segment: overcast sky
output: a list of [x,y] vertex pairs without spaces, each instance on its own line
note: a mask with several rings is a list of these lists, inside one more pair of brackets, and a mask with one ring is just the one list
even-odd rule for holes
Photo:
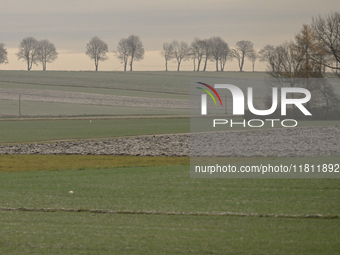
[[[276,45],[292,38],[301,30],[303,24],[310,24],[313,16],[325,15],[333,11],[340,11],[340,0],[287,0],[283,1],[269,0],[209,0],[180,0],[167,1],[161,0],[98,0],[94,1],[76,0],[12,0],[3,2],[0,11],[0,42],[4,42],[9,52],[9,64],[0,66],[1,69],[25,69],[26,65],[22,62],[17,60],[15,54],[22,39],[28,36],[32,36],[39,40],[47,39],[54,43],[59,53],[59,57],[56,62],[47,66],[48,70],[88,70],[93,69],[94,65],[84,53],[86,44],[93,36],[98,36],[108,44],[110,52],[115,50],[119,40],[132,34],[139,35],[146,49],[145,60],[135,64],[135,70],[161,70],[165,67],[159,53],[164,42],[169,42],[174,39],[183,40],[189,43],[196,37],[203,38],[214,36],[221,36],[232,48],[238,40],[249,40],[253,42],[256,49],[260,50],[266,44]],[[121,65],[111,52],[107,61],[99,64],[99,70],[120,70]],[[191,62],[183,62],[183,70],[192,70]],[[237,63],[228,63],[227,70],[237,70]],[[258,68],[263,70],[266,66],[258,64]],[[34,67],[37,71],[42,67]],[[245,67],[250,69],[250,64]]]

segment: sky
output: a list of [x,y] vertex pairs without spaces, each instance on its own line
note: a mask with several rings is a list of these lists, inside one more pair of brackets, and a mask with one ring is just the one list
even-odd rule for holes
[[[282,1],[272,0],[171,0],[98,0],[94,1],[82,0],[12,0],[3,2],[0,11],[0,42],[4,43],[8,51],[9,63],[0,65],[0,69],[11,70],[25,70],[26,64],[15,57],[20,42],[24,37],[32,36],[39,40],[46,39],[55,44],[59,55],[58,59],[53,63],[47,65],[47,70],[94,70],[94,62],[85,53],[86,45],[92,37],[97,36],[109,45],[108,60],[99,63],[99,71],[123,70],[123,66],[114,55],[119,40],[133,34],[138,35],[143,43],[145,50],[144,60],[134,63],[134,70],[164,70],[164,60],[160,55],[162,44],[176,39],[190,44],[195,37],[203,39],[213,36],[220,36],[233,48],[238,40],[248,40],[254,43],[254,49],[259,50],[267,44],[277,45],[290,40],[301,30],[303,24],[310,24],[313,17],[326,15],[333,11],[340,11],[340,0],[286,0]],[[235,60],[226,64],[226,69],[231,71],[238,70],[238,65]],[[182,63],[181,70],[193,70],[193,64],[191,60]],[[263,63],[256,62],[255,70],[264,71],[267,66]],[[251,63],[247,60],[243,70],[251,72]],[[176,70],[176,63],[172,62],[168,65],[170,70]],[[209,63],[208,70],[214,71],[214,63]],[[34,66],[31,70],[41,70],[42,66]]]

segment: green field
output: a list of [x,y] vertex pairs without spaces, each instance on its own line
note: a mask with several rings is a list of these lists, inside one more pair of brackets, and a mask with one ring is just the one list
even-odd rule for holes
[[[189,166],[171,166],[163,167],[134,167],[56,171],[4,172],[0,174],[0,225],[0,254],[7,254],[192,254],[335,254],[340,250],[339,189],[339,179],[189,179]],[[306,218],[306,215],[315,216],[319,214],[319,218]],[[227,212],[232,215],[218,215]],[[42,212],[48,208],[49,212]]]
[[[49,90],[56,91],[79,92],[91,94],[98,94],[135,97],[169,99],[189,100],[190,96],[190,79],[196,79],[221,78],[227,79],[246,91],[246,86],[241,82],[245,80],[251,80],[254,87],[254,102],[256,106],[262,106],[266,96],[270,88],[262,81],[269,76],[264,72],[160,72],[93,72],[71,71],[48,71],[44,72],[36,71],[0,71],[0,88],[8,89]],[[21,115],[26,116],[75,116],[108,115],[113,116],[130,115],[128,116],[141,115],[147,116],[154,115],[179,115],[183,116],[189,114],[189,109],[175,109],[132,107],[119,107],[97,105],[52,103],[24,101],[21,102]],[[14,96],[11,100],[0,100],[0,116],[19,116],[19,104],[18,100],[20,92],[17,91],[18,97]],[[339,95],[340,91],[340,87],[337,82],[334,89]],[[228,107],[231,107],[231,97],[228,101]]]
[[104,138],[113,137],[159,134],[178,133],[185,133],[189,132],[189,118],[155,118],[151,119],[137,118],[134,119],[110,119],[106,120],[101,119],[65,120],[43,120],[7,121],[0,121],[0,142],[18,142],[43,141],[73,139]]
[[339,250],[339,241],[338,237],[339,221],[325,220],[293,219],[221,217],[215,216],[206,217],[188,216],[142,215],[124,215],[77,213],[8,212],[0,212],[1,234],[6,236],[0,240],[1,253],[6,254],[156,254],[306,254],[337,254]]
[[[22,101],[20,105],[20,116],[45,118],[51,116],[60,118],[73,116],[80,117],[98,116],[99,117],[109,117],[116,116],[114,117],[129,116],[131,117],[136,116],[189,116],[189,109],[173,109],[159,108],[137,107],[130,107],[110,106],[98,105],[78,104],[64,103],[42,102]],[[4,117],[11,117],[19,115],[19,105],[18,101],[10,100],[0,100],[0,107],[1,111],[6,113]]]
[[[59,155],[0,155],[0,254],[187,254],[340,254],[340,179],[190,179],[190,157],[150,157]],[[187,109],[174,109],[98,106],[79,104],[45,103],[22,101],[21,116],[18,116],[18,100],[0,100],[0,144],[9,143],[111,138],[158,134],[183,133],[191,132]],[[266,73],[212,72],[73,72],[0,71],[0,88],[55,90],[150,98],[179,99],[189,99],[189,88],[190,78],[262,79]],[[307,158],[227,158],[230,164],[256,165],[260,163],[294,164],[313,163],[339,163],[339,156]],[[299,121],[299,127],[339,125],[339,121]],[[258,93],[263,94],[265,87],[260,87]]]
[[[188,100],[190,91],[190,80],[194,78],[213,78],[248,79],[250,78],[257,79],[266,77],[266,73],[262,72],[251,73],[225,72],[218,73],[214,72],[206,72],[202,73],[192,72],[96,72],[79,72],[54,71],[38,72],[34,71],[30,72],[22,71],[0,71],[0,88],[9,89],[44,90],[78,92],[93,94],[98,94],[135,97]],[[19,112],[19,96],[15,96],[9,100],[0,100],[0,116],[10,116],[14,117],[19,115],[26,116],[60,116],[86,116],[97,115],[120,116],[124,115],[128,116],[141,115],[147,116],[154,115],[189,115],[189,109],[174,109],[134,107],[119,107],[95,105],[54,103],[24,101],[25,96],[25,92],[17,92],[16,94],[24,93]],[[256,88],[255,93],[256,94],[255,103],[261,105],[264,99],[265,91],[268,88],[262,84],[255,84]]]
[[[15,142],[23,142],[46,141],[58,140],[81,139],[96,139],[101,138],[157,134],[182,133],[190,133],[190,122],[189,118],[161,118],[140,118],[137,116],[134,118],[126,118],[122,117],[115,119],[100,119],[88,117],[81,119],[52,119],[48,120],[44,119],[38,120],[16,120],[4,119],[0,121],[0,143]],[[299,121],[299,127],[323,126],[334,125],[339,125],[340,121]],[[219,131],[236,130],[255,130],[258,128],[245,128],[237,126],[231,128],[226,125],[221,125],[215,129]],[[267,124],[265,127],[270,128]]]
[[47,71],[43,72],[37,71],[0,71],[0,83],[7,87],[12,84],[17,84],[22,88],[34,88],[29,86],[43,85],[47,89],[56,89],[58,86],[60,90],[81,89],[87,88],[106,89],[106,91],[113,89],[133,91],[154,92],[165,94],[170,94],[189,95],[189,89],[190,79],[199,77],[206,78],[228,78],[237,79],[262,78],[266,76],[265,72],[248,73],[232,72],[160,72],[97,72]]

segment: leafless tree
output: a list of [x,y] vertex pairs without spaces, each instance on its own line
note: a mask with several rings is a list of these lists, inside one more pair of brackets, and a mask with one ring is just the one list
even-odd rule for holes
[[98,71],[98,67],[99,61],[104,61],[108,59],[108,58],[106,54],[108,51],[108,45],[103,41],[96,36],[94,36],[86,46],[86,55],[88,55],[95,63],[95,71]]
[[177,61],[178,65],[177,67],[177,71],[179,71],[181,62],[186,60],[189,59],[190,55],[190,49],[187,43],[183,41],[179,42],[176,40],[175,39],[172,43],[173,47],[173,51],[174,57]]
[[166,71],[168,71],[168,67],[167,65],[168,61],[169,61],[174,58],[173,53],[173,47],[172,43],[163,43],[163,49],[160,53],[165,59],[165,63]]
[[227,45],[225,41],[220,37],[213,37],[211,38],[210,39],[211,59],[211,60],[215,61],[216,65],[216,71],[220,71],[219,70],[218,64],[222,54],[223,48]]
[[317,38],[318,38],[326,45],[327,51],[333,55],[335,60],[336,65],[325,64],[326,66],[332,69],[339,70],[338,64],[336,64],[340,62],[340,12],[333,12],[327,16],[323,17],[320,16],[312,19],[312,27],[315,32]]
[[[333,110],[340,106],[340,101],[339,97],[335,92],[333,85],[325,79],[298,79],[301,78],[307,78],[314,77],[323,78],[322,71],[318,63],[314,62],[309,59],[309,56],[316,56],[315,52],[319,53],[319,47],[315,46],[312,39],[308,33],[302,33],[308,31],[304,28],[301,33],[296,36],[296,42],[286,42],[276,47],[274,53],[272,66],[268,66],[270,75],[275,78],[275,81],[279,81],[280,86],[289,86],[293,87],[297,86],[306,88],[312,93],[312,99],[307,103],[306,107],[310,109],[314,107],[318,108],[319,110],[323,109],[328,115],[328,112]],[[295,105],[293,108],[294,112],[296,111]],[[291,94],[292,98],[294,98],[294,94]],[[274,72],[272,69],[274,66]]]
[[132,35],[127,38],[127,44],[129,52],[130,62],[130,71],[132,71],[133,61],[139,61],[143,59],[144,57],[144,48],[139,36],[133,35]]
[[330,111],[338,108],[339,110],[340,102],[340,98],[335,91],[334,86],[326,79],[319,79],[317,80],[318,84],[315,87],[317,92],[315,97],[314,95],[314,97],[318,107],[323,107],[326,111],[326,115]]
[[225,65],[227,61],[232,60],[233,56],[232,52],[227,43],[225,41],[222,45],[222,49],[221,49],[219,61],[220,61],[220,70],[223,71],[224,71]]
[[[201,70],[200,69],[201,62],[205,53],[206,48],[205,41],[197,38],[195,38],[193,42],[191,44],[191,51],[192,57],[194,60],[194,64],[196,59],[197,59],[197,71]],[[195,63],[194,65],[194,72],[195,70]]]
[[[338,74],[339,69],[340,71],[340,66],[339,64],[340,62],[337,61],[333,55],[332,56],[329,60],[328,58],[328,62],[335,67],[335,73]],[[323,67],[327,67],[326,65]]]
[[233,51],[233,55],[238,61],[239,67],[241,73],[243,70],[244,60],[253,50],[253,44],[252,42],[243,40],[236,43],[236,47]]
[[17,54],[16,54],[19,60],[22,59],[23,59],[23,61],[27,63],[27,69],[28,71],[31,70],[33,64],[37,64],[38,59],[37,52],[37,48],[38,42],[35,38],[31,37],[27,37],[22,40],[19,46],[19,50]]
[[191,46],[189,49],[189,53],[190,57],[193,61],[193,71],[196,71],[196,60],[198,57],[197,53]]
[[208,61],[211,57],[211,39],[205,39],[203,40],[204,54],[204,64],[203,71],[206,71],[207,63]]
[[259,51],[259,58],[260,62],[267,62],[268,64],[268,66],[272,72],[275,70],[275,63],[274,65],[276,53],[275,51],[275,47],[271,45],[266,45],[264,48]]
[[8,63],[7,50],[5,47],[6,46],[2,43],[0,43],[0,64],[4,64],[2,63],[6,64]]
[[258,54],[256,50],[253,50],[247,57],[252,63],[252,70],[254,73],[255,62],[256,62],[258,58]]
[[37,49],[37,61],[41,62],[43,67],[43,71],[47,70],[46,69],[46,65],[47,63],[51,63],[57,59],[58,57],[58,53],[53,43],[52,43],[47,40],[42,40],[38,42]]
[[[270,53],[270,57],[266,57],[270,63],[268,66],[268,70],[270,75],[275,78],[298,78],[303,63],[303,59],[299,55],[299,53],[294,43],[292,42],[286,42],[274,48],[273,52],[269,51]],[[293,86],[294,82],[290,85]]]
[[116,57],[123,63],[124,67],[124,71],[126,71],[126,67],[128,62],[129,53],[129,49],[128,45],[127,40],[126,38],[122,38],[119,42],[117,47],[117,51],[115,53]]
[[[300,72],[300,76],[303,78],[319,78],[323,77],[322,71],[326,61],[327,51],[324,44],[321,40],[316,37],[315,33],[312,28],[308,25],[303,25],[302,29],[295,37],[295,46],[297,50],[298,56],[300,58],[303,60],[302,65]],[[319,62],[320,59],[323,62]]]

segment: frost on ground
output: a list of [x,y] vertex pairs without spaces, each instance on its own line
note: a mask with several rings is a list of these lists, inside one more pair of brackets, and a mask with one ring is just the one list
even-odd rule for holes
[[317,156],[340,155],[340,125],[336,126],[321,127],[299,128],[271,129],[267,129],[259,131],[247,132],[224,132],[204,134],[200,134],[192,137],[191,142],[191,156],[208,156],[247,157],[265,157],[269,156],[282,157],[294,157]]
[[124,138],[100,140],[87,140],[67,142],[38,143],[32,144],[14,144],[0,145],[0,154],[70,154],[93,155],[124,155],[147,156],[189,156],[191,151],[191,156],[214,156],[237,157],[256,157],[260,156],[291,157],[316,156],[340,155],[340,125],[334,126],[301,128],[269,129],[254,131],[236,131],[209,133],[204,133],[191,135],[187,134],[179,134],[144,136],[128,138]]

